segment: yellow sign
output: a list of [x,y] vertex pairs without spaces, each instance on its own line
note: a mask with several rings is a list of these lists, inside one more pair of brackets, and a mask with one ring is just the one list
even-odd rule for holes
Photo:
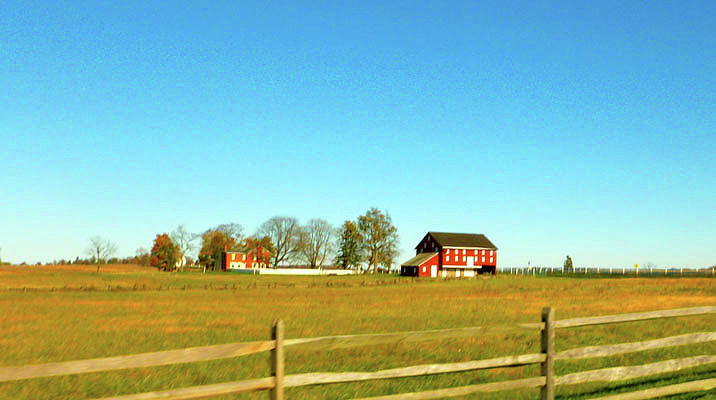
[[638,263],[637,265],[636,263],[634,266],[635,269],[638,269],[639,267]]

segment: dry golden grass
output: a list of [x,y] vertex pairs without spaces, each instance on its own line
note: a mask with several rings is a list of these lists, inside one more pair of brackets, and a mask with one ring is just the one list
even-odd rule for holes
[[[100,357],[269,338],[272,320],[285,319],[287,338],[332,335],[417,330],[538,321],[542,306],[555,306],[558,319],[716,304],[715,280],[707,278],[653,278],[619,279],[541,278],[506,276],[468,280],[434,281],[387,277],[272,277],[229,274],[165,273],[134,267],[115,266],[97,274],[91,269],[78,269],[28,267],[0,272],[0,365],[5,366]],[[266,376],[269,372],[266,354],[236,359],[154,368],[38,379],[0,384],[0,398],[49,399],[89,398]],[[453,362],[535,352],[540,348],[538,335],[527,333],[331,351],[326,353],[292,350],[287,352],[287,373],[326,371],[366,371],[426,363]],[[533,366],[418,378],[290,389],[289,399],[337,399],[452,386],[536,375],[537,368]],[[677,318],[558,331],[557,346],[559,350],[588,345],[626,342],[714,329],[715,316]],[[590,368],[639,363],[699,354],[714,354],[716,347],[710,343],[581,362],[565,362],[556,366],[559,374]],[[703,368],[695,372],[660,377],[667,382],[716,374],[715,369]],[[561,397],[584,397],[591,385],[559,389]],[[536,392],[528,390],[496,395],[487,398],[533,398]],[[265,394],[251,394],[234,398],[265,398]],[[605,385],[620,391],[620,385]]]

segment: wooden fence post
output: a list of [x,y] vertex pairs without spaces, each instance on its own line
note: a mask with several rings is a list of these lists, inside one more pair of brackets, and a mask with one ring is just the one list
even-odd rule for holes
[[271,393],[271,400],[284,400],[284,364],[285,360],[284,355],[284,326],[282,320],[277,320],[274,324],[272,332],[272,339],[275,340],[275,347],[272,351],[272,373],[275,378],[275,385]]
[[541,352],[546,355],[546,359],[541,365],[541,373],[546,379],[546,383],[541,389],[541,400],[554,400],[554,374],[553,370],[555,349],[554,348],[555,337],[554,324],[554,312],[553,308],[549,307],[542,310],[542,321],[545,326],[541,333]]

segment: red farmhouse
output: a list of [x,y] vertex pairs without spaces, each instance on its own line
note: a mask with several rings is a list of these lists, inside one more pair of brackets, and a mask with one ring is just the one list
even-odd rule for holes
[[496,274],[497,256],[497,247],[483,234],[428,232],[416,247],[416,256],[401,265],[401,275],[406,276],[435,277],[473,277],[478,274],[487,273]]
[[254,250],[248,251],[249,250],[226,251],[222,252],[221,269],[224,270],[234,270],[258,268],[265,268],[269,267],[270,253],[267,249],[260,249],[264,254],[261,260],[257,260],[256,253]]

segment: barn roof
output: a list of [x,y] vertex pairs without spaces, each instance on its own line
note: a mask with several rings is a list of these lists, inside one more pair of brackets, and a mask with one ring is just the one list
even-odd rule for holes
[[456,233],[436,232],[428,232],[439,245],[445,247],[473,247],[493,249],[497,250],[497,247],[483,234]]
[[421,253],[412,258],[401,265],[402,266],[419,266],[433,257],[439,253],[433,252],[429,252],[431,253]]

